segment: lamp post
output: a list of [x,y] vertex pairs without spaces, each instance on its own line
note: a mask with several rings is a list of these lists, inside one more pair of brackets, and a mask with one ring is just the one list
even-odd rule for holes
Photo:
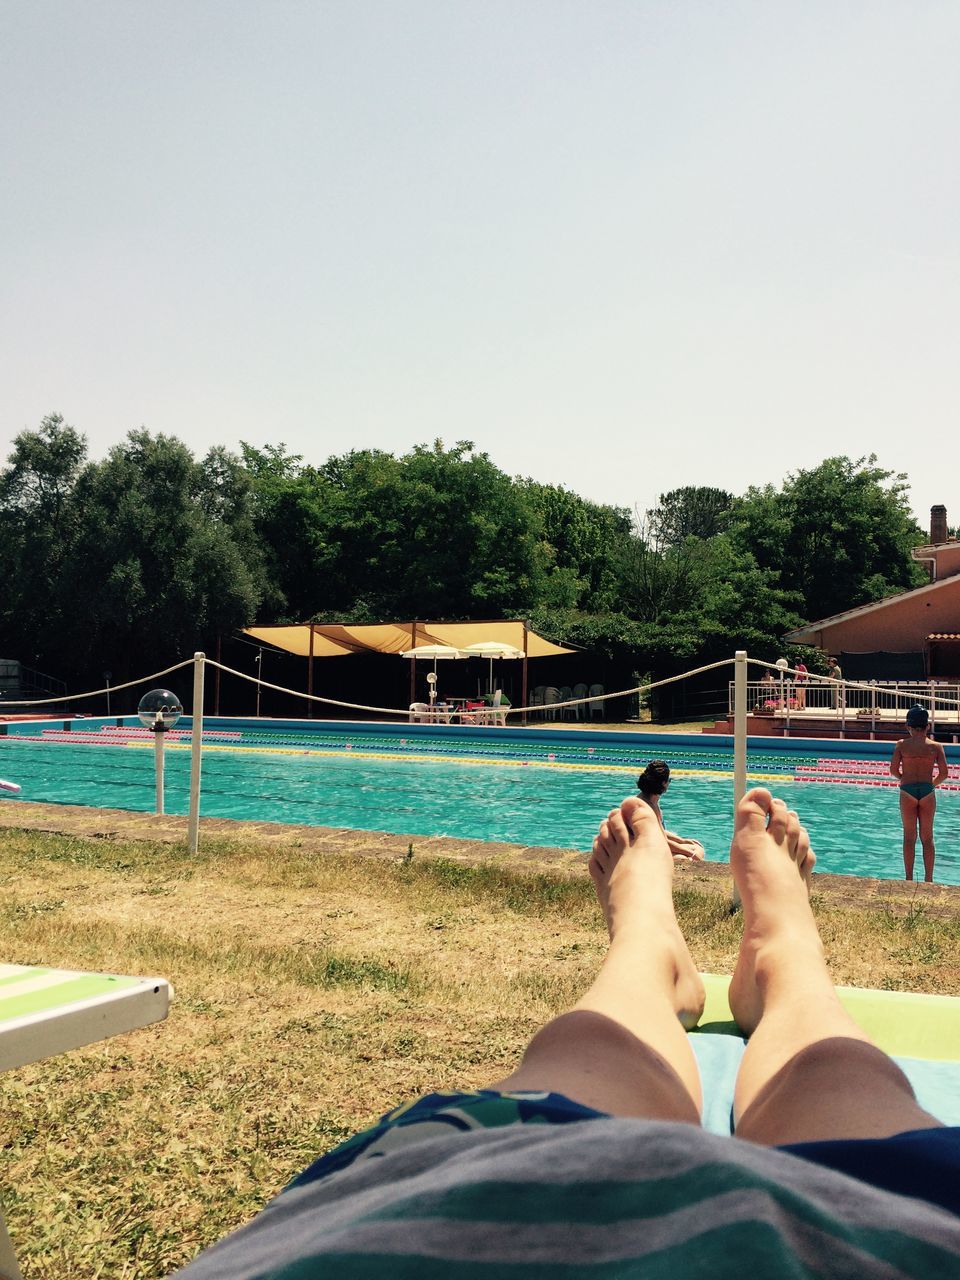
[[779,698],[781,712],[786,712],[787,708],[784,696],[784,677],[789,664],[785,658],[781,657],[776,660],[776,666],[779,672],[780,693]]
[[149,692],[141,700],[138,707],[138,716],[143,726],[153,731],[155,737],[156,814],[160,815],[164,814],[164,734],[175,726],[183,712],[182,704],[176,694],[166,689],[158,689]]
[[259,719],[260,713],[261,694],[262,656],[263,650],[260,648],[255,658],[257,670],[257,680],[256,697],[255,716]]
[[109,719],[111,713],[110,694],[110,682],[112,674],[111,670],[105,670],[103,674],[105,682],[106,692],[106,703],[107,715]]

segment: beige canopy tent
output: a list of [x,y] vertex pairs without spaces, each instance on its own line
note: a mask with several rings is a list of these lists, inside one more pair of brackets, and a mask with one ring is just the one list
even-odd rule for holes
[[[528,700],[527,659],[574,653],[576,649],[555,644],[538,635],[522,620],[504,620],[461,622],[414,621],[356,625],[308,623],[280,626],[257,626],[244,629],[245,634],[285,651],[308,659],[308,693],[312,694],[313,659],[364,653],[400,654],[423,645],[441,644],[463,649],[469,645],[493,641],[514,647],[523,653],[522,701],[525,706]],[[414,701],[415,660],[411,658],[411,701]]]

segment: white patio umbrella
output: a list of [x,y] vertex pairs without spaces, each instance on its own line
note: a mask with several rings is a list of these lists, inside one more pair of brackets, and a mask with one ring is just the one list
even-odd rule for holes
[[493,692],[493,662],[494,658],[520,659],[524,657],[523,651],[508,643],[493,641],[484,641],[465,646],[462,651],[464,656],[472,656],[487,657],[489,661],[488,692]]
[[452,646],[433,644],[435,645],[422,645],[403,651],[400,656],[406,659],[433,659],[433,679],[430,683],[430,699],[432,703],[436,696],[436,664],[438,660],[460,659],[469,656],[464,651]]

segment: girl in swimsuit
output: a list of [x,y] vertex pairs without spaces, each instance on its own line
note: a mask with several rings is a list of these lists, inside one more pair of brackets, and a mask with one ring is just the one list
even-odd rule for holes
[[909,736],[897,743],[891,764],[891,774],[900,781],[900,810],[903,827],[903,856],[906,881],[913,880],[916,841],[918,832],[921,840],[925,882],[932,882],[935,853],[933,826],[936,803],[935,789],[949,776],[943,746],[929,740],[929,717],[925,708],[918,705],[910,708],[906,717]]
[[637,781],[641,799],[654,811],[660,826],[664,831],[670,851],[676,865],[705,860],[705,851],[703,845],[698,841],[691,838],[683,837],[666,830],[658,799],[667,790],[670,780],[670,769],[667,763],[661,760],[655,760],[650,762]]

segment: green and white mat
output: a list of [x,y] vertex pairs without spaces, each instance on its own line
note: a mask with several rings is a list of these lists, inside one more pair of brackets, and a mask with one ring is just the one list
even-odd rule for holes
[[[866,1033],[899,1064],[909,1078],[920,1105],[947,1125],[960,1125],[960,997],[843,987],[837,989],[845,1008]],[[703,974],[707,995],[705,1010],[698,1027],[690,1036],[703,1081],[705,1127],[716,1133],[730,1133],[734,1083],[744,1043],[728,1005],[729,977]]]
[[167,1015],[172,992],[165,979],[129,977],[7,964],[0,964],[0,1071],[8,1070],[159,1021]]

